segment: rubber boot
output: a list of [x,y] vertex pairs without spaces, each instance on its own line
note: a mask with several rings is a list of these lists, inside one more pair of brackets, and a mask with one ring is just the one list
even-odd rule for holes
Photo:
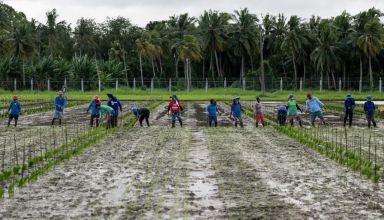
[[182,121],[183,120],[179,119],[180,126],[182,127]]
[[212,125],[213,124],[209,123],[209,127],[212,127]]
[[59,119],[59,127],[61,124],[61,119]]
[[294,124],[293,120],[294,119],[290,120],[290,125],[293,126],[294,125],[293,122]]
[[258,127],[258,123],[256,121],[256,127]]
[[141,128],[142,126],[142,122],[139,121]]
[[18,119],[15,119],[15,128],[17,125]]
[[235,127],[237,127],[237,122],[235,122]]
[[146,121],[148,127],[150,127],[149,122],[150,121]]
[[53,126],[55,119],[52,119],[51,125]]
[[262,121],[262,126],[265,127],[265,123],[263,122]]
[[10,125],[11,119],[9,119],[8,122],[8,128]]
[[376,127],[376,123],[377,122],[373,121],[373,126]]
[[301,127],[303,127],[302,122],[303,121],[299,121],[300,128]]
[[172,128],[176,127],[175,126],[175,121],[172,121]]
[[240,121],[240,126],[243,127],[243,123],[241,122]]
[[215,122],[215,127],[217,127],[217,122]]

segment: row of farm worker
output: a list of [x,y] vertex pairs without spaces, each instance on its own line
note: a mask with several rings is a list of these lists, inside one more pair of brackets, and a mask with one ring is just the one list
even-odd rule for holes
[[[99,95],[95,95],[88,107],[86,113],[91,109],[90,126],[93,126],[95,120],[96,128],[105,118],[107,128],[112,128],[117,125],[119,112],[122,111],[122,106],[119,100],[112,94],[107,94],[108,100],[107,105],[102,105]],[[302,121],[297,111],[303,112],[296,101],[294,96],[290,94],[285,105],[278,107],[277,112],[277,118],[280,125],[284,125],[288,119],[292,127],[295,119],[302,127]],[[322,113],[321,108],[325,109],[325,105],[317,98],[308,93],[305,108],[306,113],[310,111],[310,121],[312,126],[316,125],[314,120],[318,117],[325,126],[325,121]],[[177,118],[181,126],[183,125],[181,115],[183,108],[182,104],[176,95],[172,95],[168,106],[167,115],[172,118],[172,127],[174,127]],[[63,95],[63,91],[59,91],[58,95],[54,100],[54,111],[51,123],[52,126],[57,118],[60,126],[61,125],[66,103],[66,99]],[[230,118],[234,117],[235,127],[239,124],[243,128],[242,113],[243,109],[239,97],[235,96],[231,105]],[[17,126],[18,118],[22,109],[19,101],[17,95],[14,95],[12,100],[8,108],[9,117],[8,122],[9,127],[11,122],[14,119],[16,127]],[[349,127],[352,127],[353,115],[356,104],[354,98],[349,94],[347,94],[344,103],[345,112],[344,121],[344,126],[346,126],[347,119],[349,118]],[[208,115],[208,122],[209,126],[217,126],[217,116],[220,112],[215,99],[211,99],[206,108]],[[376,108],[371,96],[368,95],[363,107],[366,115],[369,128],[372,122],[376,128],[374,113]],[[146,108],[132,107],[130,111],[135,115],[135,120],[132,126],[139,120],[140,127],[145,119],[149,128],[149,121],[150,111]],[[254,113],[256,124],[257,128],[260,122],[265,127],[265,121],[260,97],[257,97],[254,107]]]

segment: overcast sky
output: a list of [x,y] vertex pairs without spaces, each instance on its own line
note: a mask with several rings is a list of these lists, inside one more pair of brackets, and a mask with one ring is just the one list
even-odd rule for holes
[[308,18],[313,14],[325,18],[339,15],[345,10],[353,15],[373,7],[380,9],[384,11],[384,0],[0,0],[7,4],[11,5],[15,10],[24,12],[28,19],[34,18],[42,23],[46,23],[45,13],[55,8],[59,14],[58,21],[64,20],[71,24],[72,28],[76,26],[76,22],[80,17],[89,18],[94,18],[96,22],[101,22],[105,21],[107,17],[115,18],[121,16],[128,18],[134,24],[144,27],[149,21],[166,20],[172,15],[177,15],[188,12],[192,16],[197,17],[209,9],[232,13],[236,10],[247,7],[250,12],[259,15],[268,13],[276,15],[283,12],[286,16],[297,15],[303,18]]

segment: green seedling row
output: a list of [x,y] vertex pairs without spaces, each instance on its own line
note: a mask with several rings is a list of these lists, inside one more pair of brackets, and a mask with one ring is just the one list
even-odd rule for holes
[[[43,112],[53,110],[54,106],[52,105],[54,104],[47,106],[36,107],[38,108],[23,109],[20,113],[20,115],[28,115]],[[87,103],[89,102],[81,101],[77,101],[79,102],[68,103],[66,106],[66,108],[72,107],[75,106],[82,105]],[[9,114],[7,113],[1,113],[0,116],[0,118],[5,118],[9,117]]]
[[[69,147],[77,144],[83,141],[85,141],[77,147],[66,152],[58,156],[53,162],[51,161],[47,163],[41,168],[35,171],[32,171],[30,175],[19,180],[18,181],[18,186],[24,186],[27,181],[32,180],[36,180],[38,176],[43,174],[48,171],[51,167],[56,165],[68,159],[73,155],[80,153],[84,149],[94,143],[120,128],[118,126],[114,128],[110,129],[103,133],[99,133],[104,130],[102,125],[90,132],[76,138],[69,143],[65,144],[54,150],[46,153],[44,156],[40,156],[33,158],[29,161],[28,165],[24,164],[23,167],[30,165],[32,167],[36,164],[43,161],[44,159],[48,159],[53,157],[65,149]],[[0,175],[0,180],[4,181],[11,178],[15,174],[14,171],[19,169],[14,167],[13,169],[9,170],[4,170]],[[87,141],[84,140],[94,135],[95,136]],[[14,183],[10,183],[12,184],[8,185],[14,187]],[[125,114],[130,114],[129,112]],[[156,103],[154,106],[159,103]],[[130,121],[126,122],[129,123]]]
[[[287,135],[288,136],[297,140],[301,143],[312,148],[320,153],[325,155],[342,165],[346,165],[356,171],[360,169],[361,174],[366,175],[370,180],[374,174],[376,173],[375,167],[372,167],[373,161],[369,161],[364,159],[357,155],[353,152],[342,148],[334,145],[333,144],[314,137],[312,135],[308,134],[306,130],[289,127],[281,126],[275,126],[276,130]],[[378,172],[373,179],[376,183],[378,181],[377,177],[379,176]],[[376,169],[381,167],[381,165],[376,165]]]

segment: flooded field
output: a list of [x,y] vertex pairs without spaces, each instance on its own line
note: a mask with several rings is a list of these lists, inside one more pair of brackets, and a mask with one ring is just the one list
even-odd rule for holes
[[[123,126],[87,147],[82,152],[59,164],[34,181],[27,184],[23,187],[17,187],[13,193],[6,192],[0,202],[0,218],[5,219],[382,219],[384,212],[384,199],[383,182],[376,183],[341,165],[312,149],[305,146],[296,140],[276,131],[272,125],[256,128],[252,117],[244,116],[244,128],[235,128],[234,123],[229,117],[230,107],[222,102],[218,103],[221,113],[218,117],[218,127],[208,127],[206,108],[206,102],[184,102],[183,126],[176,122],[176,127],[171,129],[171,120],[167,113],[167,103],[164,102],[151,111],[150,126]],[[47,112],[24,118],[20,130],[4,128],[4,138],[17,132],[21,135],[35,135],[27,129],[34,124],[37,128],[46,129],[48,135],[51,131],[44,123],[50,119],[52,112]],[[67,122],[63,129],[75,130],[75,126],[83,126],[85,133],[92,132],[88,125],[89,115],[85,115],[86,105],[74,107],[66,112]],[[341,113],[326,111],[327,122],[335,127]],[[126,114],[132,106],[142,107],[145,103],[125,102],[123,108]],[[265,104],[267,114],[274,114],[278,103]],[[353,129],[357,132],[362,128],[356,125]],[[4,189],[8,187],[9,181],[3,184]],[[303,129],[310,129],[307,123]],[[244,102],[248,107],[253,104]],[[126,124],[127,118],[121,122]],[[309,117],[302,116],[307,121]],[[382,131],[379,127],[376,132]]]

